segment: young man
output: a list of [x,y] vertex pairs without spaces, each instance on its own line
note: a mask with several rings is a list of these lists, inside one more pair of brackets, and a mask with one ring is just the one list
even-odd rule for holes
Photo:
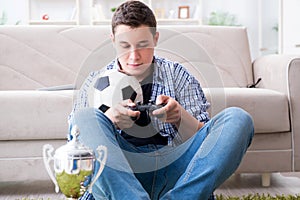
[[[103,110],[88,108],[87,93],[93,80],[100,72],[92,72],[83,85],[81,89],[73,110],[69,118],[70,128],[77,123],[81,133],[79,137],[80,141],[95,150],[100,144],[108,147],[108,159],[104,170],[94,186],[92,194],[85,193],[81,199],[113,199],[120,200],[159,199],[163,200],[184,199],[197,199],[204,200],[212,198],[211,194],[221,184],[236,170],[251,141],[254,132],[252,119],[246,112],[238,108],[228,108],[209,120],[207,109],[209,105],[198,82],[182,65],[154,55],[154,49],[158,41],[159,34],[156,30],[156,21],[152,12],[146,5],[139,1],[128,1],[119,6],[112,19],[112,33],[111,37],[117,53],[116,59],[106,66],[106,70],[117,69],[122,72],[135,77],[142,85],[144,102],[151,101],[164,106],[152,112],[152,122],[150,126],[142,127],[137,126],[145,119],[144,113],[127,109],[134,104],[131,100],[126,100],[113,107]],[[96,172],[100,164],[96,161]],[[138,119],[136,121],[132,120],[132,116]]]

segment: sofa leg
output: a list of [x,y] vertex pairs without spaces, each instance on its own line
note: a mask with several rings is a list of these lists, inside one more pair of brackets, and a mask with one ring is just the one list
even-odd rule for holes
[[261,178],[261,182],[263,187],[269,187],[270,186],[271,178],[271,173],[262,173]]

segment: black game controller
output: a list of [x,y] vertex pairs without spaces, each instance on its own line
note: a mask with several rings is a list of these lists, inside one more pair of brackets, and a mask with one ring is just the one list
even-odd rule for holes
[[[148,115],[154,111],[154,110],[159,109],[166,105],[167,104],[163,104],[157,105],[153,103],[155,102],[151,101],[147,104],[141,104],[141,102],[137,102],[135,106],[129,106],[129,110],[130,109],[134,111],[140,111],[142,116],[143,114],[144,116],[145,117],[140,117],[139,120],[137,120],[137,117],[131,117],[131,118],[134,122],[135,120],[137,124],[141,126],[147,126],[151,121],[150,115]],[[156,115],[156,117],[161,118],[163,117],[163,113],[162,115]],[[143,118],[142,121],[140,119]]]

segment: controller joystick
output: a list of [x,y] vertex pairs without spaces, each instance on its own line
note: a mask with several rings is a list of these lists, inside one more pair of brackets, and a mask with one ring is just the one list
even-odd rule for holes
[[[144,126],[148,125],[151,121],[150,115],[149,114],[153,112],[153,111],[161,108],[167,104],[163,104],[157,105],[153,103],[155,102],[151,101],[150,100],[148,104],[141,104],[141,102],[137,102],[135,106],[129,106],[129,110],[130,109],[134,111],[140,111],[142,115],[143,114],[147,114],[146,115],[144,122],[138,124],[138,125],[143,126]],[[163,117],[163,113],[162,115],[156,115],[156,117],[161,118]],[[135,117],[131,117],[132,120],[135,121],[138,119]]]

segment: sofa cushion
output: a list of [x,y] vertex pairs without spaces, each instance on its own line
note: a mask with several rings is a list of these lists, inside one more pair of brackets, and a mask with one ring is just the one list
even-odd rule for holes
[[[2,76],[0,80],[0,90],[33,90],[41,87],[45,87],[68,84],[74,82],[78,75],[77,73],[81,70],[81,64],[92,51],[98,47],[111,43],[110,38],[110,29],[106,27],[56,26],[10,26],[0,28],[0,72]],[[112,50],[104,54],[114,58],[114,51]],[[102,63],[101,67],[107,63]]]
[[18,140],[41,139],[59,139],[66,138],[68,131],[67,116],[71,112],[73,101],[73,90],[57,91],[0,91],[0,140]]
[[[72,90],[64,91],[0,91],[0,108],[2,112],[0,112],[0,140],[17,140],[40,139],[65,139],[68,132],[67,118],[72,108],[75,92]],[[289,132],[290,128],[288,106],[288,101],[286,96],[282,93],[267,89],[249,88],[204,88],[204,91],[211,104],[209,111],[212,117],[226,107],[236,106],[243,108],[250,113],[254,120],[256,134],[257,133]]]
[[267,89],[251,88],[205,88],[204,91],[207,97],[211,104],[210,112],[212,116],[227,107],[237,106],[242,108],[249,112],[254,119],[255,133],[261,133],[286,132],[290,131],[289,113],[289,109],[288,100],[286,95],[282,93]]
[[248,42],[247,31],[245,27],[229,27],[207,26],[177,26],[172,28],[164,27],[159,28],[160,36],[157,48],[156,49],[156,54],[179,62],[185,66],[194,74],[204,87],[215,87],[215,82],[210,80],[214,80],[215,76],[219,76],[222,84],[218,84],[218,87],[245,87],[248,85],[253,83],[253,74]]

